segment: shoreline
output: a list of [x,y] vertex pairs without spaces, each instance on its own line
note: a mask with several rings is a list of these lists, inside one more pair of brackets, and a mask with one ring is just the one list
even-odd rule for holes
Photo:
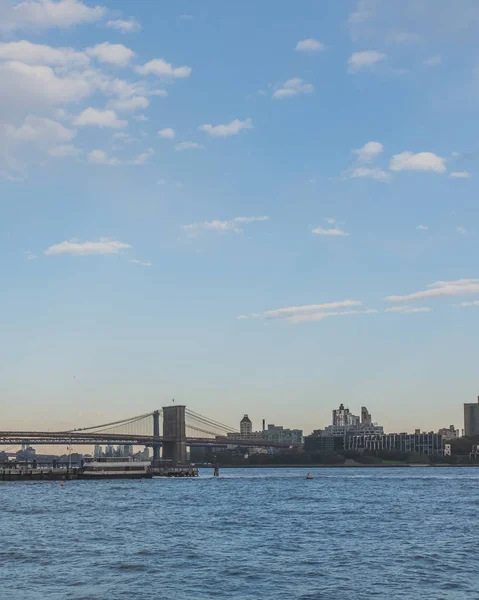
[[[339,468],[450,468],[472,468],[479,467],[479,464],[416,464],[412,463],[402,464],[342,464],[336,465],[314,464],[287,465],[289,464],[269,465],[220,465],[220,469],[259,469],[263,468],[270,469],[281,469],[292,468],[296,469]],[[207,469],[214,468],[211,466],[204,466],[198,465],[198,468]]]

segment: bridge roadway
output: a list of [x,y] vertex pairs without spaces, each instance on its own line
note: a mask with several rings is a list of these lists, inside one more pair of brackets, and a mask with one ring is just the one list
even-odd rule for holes
[[[46,432],[0,431],[0,445],[66,445],[116,444],[127,444],[145,446],[157,446],[165,442],[176,442],[176,438],[161,436],[153,436],[122,434],[89,433],[85,432]],[[262,447],[289,448],[291,444],[258,439],[253,440],[235,439],[220,436],[214,438],[208,438],[186,437],[186,446],[231,445]],[[292,444],[296,447],[301,444]]]

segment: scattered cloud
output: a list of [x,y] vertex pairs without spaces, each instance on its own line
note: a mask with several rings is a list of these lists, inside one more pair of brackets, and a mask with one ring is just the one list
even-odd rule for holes
[[33,142],[39,144],[48,145],[71,141],[76,135],[76,131],[67,128],[56,121],[50,119],[33,116],[28,116],[20,126],[16,128],[12,125],[7,125],[5,129],[6,133],[6,137],[18,143],[29,143]]
[[389,173],[381,169],[376,167],[372,168],[368,167],[358,167],[354,168],[348,178],[370,178],[374,179],[378,181],[388,182],[392,179]]
[[122,33],[133,33],[141,31],[141,25],[135,18],[131,17],[125,20],[121,19],[111,20],[107,21],[106,26],[107,27],[118,30]]
[[453,306],[460,307],[468,307],[479,306],[479,300],[473,300],[475,301],[466,302],[462,302],[458,304],[457,304]]
[[390,163],[390,169],[393,171],[427,171],[439,173],[444,173],[446,170],[446,159],[430,152],[421,152],[416,154],[406,151],[392,156]]
[[429,230],[429,226],[423,225],[418,225],[416,228],[416,230],[421,231],[425,231]]
[[226,137],[239,134],[243,129],[253,129],[252,118],[248,118],[243,121],[236,119],[227,124],[223,125],[218,125],[214,126],[210,124],[205,124],[200,126],[199,129],[207,133],[211,136],[216,137]]
[[190,141],[185,141],[183,142],[177,143],[175,146],[175,151],[181,151],[191,149],[200,149],[203,147],[198,143]]
[[336,227],[327,229],[322,227],[318,227],[312,230],[313,234],[329,236],[349,236],[350,234]]
[[391,307],[384,310],[384,312],[388,313],[390,312],[395,313],[408,314],[417,313],[430,312],[432,309],[429,307],[423,306],[425,307],[419,307],[399,306],[394,306],[396,307]]
[[118,119],[114,110],[100,110],[90,107],[83,111],[73,120],[73,124],[79,126],[93,126],[113,128],[123,128],[127,126],[127,121],[121,120]]
[[381,62],[387,59],[387,55],[374,50],[368,50],[366,51],[356,52],[351,55],[348,60],[348,72],[353,74],[363,70],[371,69]]
[[382,144],[374,141],[370,141],[361,148],[352,151],[357,155],[360,162],[369,162],[373,160],[383,152],[384,148]]
[[65,241],[51,246],[44,251],[44,255],[72,255],[76,256],[95,255],[107,255],[118,254],[122,250],[131,248],[132,246],[126,243],[106,238],[100,238],[99,241],[90,241],[80,242],[76,240]]
[[106,9],[99,6],[89,7],[80,0],[26,0],[13,4],[6,0],[2,0],[0,26],[0,30],[6,31],[25,30],[35,30],[53,28],[67,28],[84,23],[90,23],[100,20],[105,13]]
[[361,306],[361,302],[352,300],[344,300],[322,304],[298,306],[269,310],[262,313],[253,313],[249,315],[240,315],[239,319],[259,318],[269,320],[285,320],[292,323],[319,321],[329,317],[340,316],[358,315],[373,314],[379,312],[375,309],[363,309],[341,310],[345,308]]
[[165,139],[175,139],[176,134],[174,129],[172,128],[165,128],[158,131],[158,136]]
[[154,149],[153,148],[149,148],[146,152],[139,154],[136,158],[129,162],[129,164],[136,165],[144,165],[148,160],[154,153]]
[[121,98],[114,100],[109,103],[109,106],[119,111],[130,112],[147,108],[150,103],[148,99],[144,96],[133,96],[129,98]]
[[88,162],[94,164],[115,166],[119,165],[121,161],[119,159],[110,157],[107,155],[105,151],[99,149],[95,149],[88,154]]
[[75,157],[82,153],[81,149],[77,148],[73,145],[59,145],[50,149],[48,152],[50,156],[62,158],[65,157]]
[[254,222],[259,222],[266,221],[270,218],[267,216],[259,216],[257,217],[237,217],[233,219],[221,221],[222,220],[207,221],[200,223],[189,224],[182,226],[183,230],[193,233],[202,230],[216,231],[217,232],[224,233],[229,232],[240,233],[242,230],[239,224],[248,224]]
[[300,94],[312,93],[314,89],[313,84],[305,83],[303,79],[296,77],[288,80],[284,83],[282,87],[274,91],[272,97],[276,99],[282,99]]
[[296,51],[311,52],[316,52],[321,51],[325,49],[325,45],[319,41],[312,38],[307,38],[298,42],[295,48]]
[[423,60],[423,65],[427,67],[431,67],[440,66],[442,63],[442,57],[439,55],[435,55]]
[[470,178],[470,173],[466,171],[458,171],[454,172],[451,172],[449,176],[449,177],[454,178]]
[[139,122],[146,122],[149,120],[147,116],[143,114],[139,114],[141,115],[137,115],[133,116],[133,119]]
[[160,179],[156,181],[157,185],[165,185],[167,184],[167,180],[164,179]]
[[152,266],[152,262],[148,261],[143,261],[135,259],[132,259],[128,261],[131,263],[138,264],[142,266],[148,267]]
[[33,260],[37,259],[37,255],[36,255],[30,251],[25,251],[24,254],[24,258],[27,260]]
[[193,15],[189,14],[183,14],[178,17],[182,20],[192,20],[194,19]]
[[86,53],[91,57],[96,58],[99,62],[111,64],[119,66],[127,66],[135,55],[135,52],[121,44],[112,44],[108,42],[104,42],[96,45],[96,46],[86,49]]
[[426,290],[423,290],[406,295],[386,296],[386,300],[393,302],[406,302],[412,300],[418,300],[426,298],[442,297],[447,296],[460,296],[479,293],[479,279],[459,279],[461,280],[449,281],[439,281],[429,285]]
[[173,67],[171,63],[167,63],[164,59],[154,59],[141,66],[136,67],[137,72],[143,75],[153,74],[161,78],[185,78],[190,76],[192,70],[190,66]]
[[59,48],[55,48],[48,45],[37,44],[24,40],[16,42],[0,43],[0,60],[5,60],[18,61],[25,64],[34,65],[65,66],[86,66],[89,62],[89,57],[83,52],[78,52],[69,47]]
[[462,235],[466,235],[467,233],[467,229],[465,227],[461,226],[457,226],[456,228],[456,232]]

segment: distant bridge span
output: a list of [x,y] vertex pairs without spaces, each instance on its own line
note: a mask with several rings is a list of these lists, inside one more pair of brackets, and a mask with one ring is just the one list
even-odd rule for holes
[[154,458],[160,458],[160,448],[163,448],[163,457],[169,459],[174,463],[186,462],[186,446],[230,446],[287,448],[301,445],[270,441],[263,439],[243,439],[237,430],[187,409],[184,405],[171,405],[160,410],[130,418],[95,426],[58,432],[44,431],[0,431],[0,446],[31,445],[68,445],[125,444],[149,446],[153,448]]

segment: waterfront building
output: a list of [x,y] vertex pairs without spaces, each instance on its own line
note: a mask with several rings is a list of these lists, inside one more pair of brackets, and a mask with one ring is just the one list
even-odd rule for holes
[[94,458],[101,458],[103,455],[102,447],[99,445],[95,445],[93,454]]
[[360,418],[354,415],[350,412],[349,408],[345,408],[343,404],[341,403],[338,409],[334,409],[332,412],[332,425],[336,427],[357,427],[360,423]]
[[455,429],[454,425],[451,425],[447,428],[443,428],[439,429],[438,434],[442,436],[445,440],[449,440],[456,439],[460,437],[460,431],[457,429]]
[[444,440],[442,435],[432,432],[428,433],[424,432],[416,434],[398,433],[379,435],[375,434],[367,435],[362,434],[358,435],[351,435],[347,437],[345,444],[345,449],[362,451],[367,450],[371,451],[380,450],[401,451],[401,452],[443,456],[445,448]]
[[477,403],[464,403],[464,436],[469,437],[479,435],[479,396]]
[[245,414],[243,418],[240,422],[240,433],[243,438],[243,436],[247,437],[250,434],[252,433],[252,423],[247,414]]
[[322,430],[316,430],[312,435],[318,435],[336,437],[345,437],[351,435],[380,435],[384,434],[384,427],[372,422],[372,417],[367,408],[363,406],[361,409],[361,419],[357,416],[352,414],[342,403],[339,408],[332,411],[332,425],[327,426]]

